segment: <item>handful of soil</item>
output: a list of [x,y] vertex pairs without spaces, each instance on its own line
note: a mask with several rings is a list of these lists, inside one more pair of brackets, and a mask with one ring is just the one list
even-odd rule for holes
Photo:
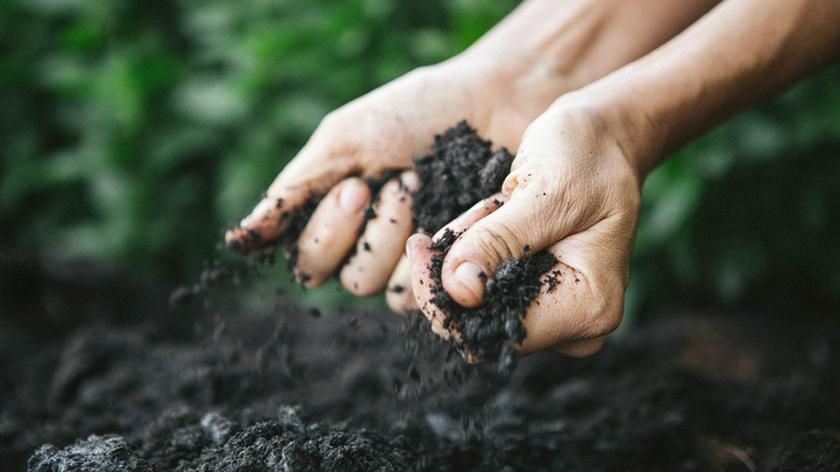
[[499,191],[510,169],[514,157],[504,146],[494,152],[490,141],[482,139],[464,120],[437,136],[431,153],[415,158],[414,164],[420,183],[419,189],[412,194],[412,207],[415,224],[417,228],[433,234],[475,204]]
[[[447,230],[432,247],[439,251],[432,259],[431,270],[434,282],[432,303],[446,315],[443,327],[459,334],[458,338],[450,337],[458,350],[479,360],[491,361],[498,360],[500,370],[511,369],[514,358],[514,345],[520,343],[526,335],[522,322],[526,309],[540,291],[540,278],[558,262],[554,256],[544,251],[526,255],[521,261],[504,261],[487,283],[484,304],[475,308],[465,308],[453,301],[442,287],[441,270],[446,253],[459,236]],[[481,138],[466,122],[462,121],[442,134],[435,137],[435,146],[431,153],[417,158],[414,162],[420,183],[418,191],[413,193],[413,210],[416,227],[432,234],[478,202],[498,192],[510,170],[513,157],[504,146],[493,152],[491,142]]]

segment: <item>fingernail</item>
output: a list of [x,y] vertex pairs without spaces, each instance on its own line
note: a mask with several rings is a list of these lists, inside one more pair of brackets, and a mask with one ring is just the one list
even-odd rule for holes
[[484,272],[477,264],[470,262],[463,262],[454,271],[454,278],[475,296],[476,300],[480,301],[483,297],[485,289],[484,279],[486,276]]
[[418,242],[419,239],[423,239],[425,236],[419,233],[415,233],[406,240],[405,246],[406,254],[411,262],[413,255],[414,247]]
[[339,204],[342,209],[349,213],[355,213],[361,211],[366,204],[368,199],[368,193],[366,185],[359,181],[354,179],[345,183],[339,195]]
[[401,179],[402,183],[409,191],[414,192],[418,190],[419,186],[419,179],[416,173],[412,171],[406,171],[401,175]]

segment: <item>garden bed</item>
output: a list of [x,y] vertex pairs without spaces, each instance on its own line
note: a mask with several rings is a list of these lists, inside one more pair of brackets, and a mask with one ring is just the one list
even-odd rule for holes
[[813,326],[793,317],[696,315],[672,317],[634,328],[629,334],[608,343],[604,351],[589,359],[574,360],[547,353],[524,358],[507,377],[488,365],[470,367],[429,337],[425,324],[384,313],[316,313],[286,302],[259,314],[216,303],[209,312],[162,308],[159,298],[146,292],[145,305],[115,295],[114,276],[75,285],[51,277],[41,278],[39,293],[12,304],[4,297],[0,354],[0,463],[20,471],[28,457],[30,470],[73,470],[84,464],[95,470],[478,470],[684,471],[701,470],[831,470],[840,458],[840,369],[840,329]]

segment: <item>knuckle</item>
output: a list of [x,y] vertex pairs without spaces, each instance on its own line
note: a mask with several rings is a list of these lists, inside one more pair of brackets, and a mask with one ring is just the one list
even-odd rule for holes
[[608,289],[602,289],[596,286],[592,290],[592,296],[589,305],[590,308],[585,315],[584,332],[584,337],[589,338],[601,337],[610,333],[616,329],[620,323],[623,315],[624,293],[620,288],[621,284],[610,283]]
[[488,257],[492,259],[492,262],[499,263],[506,259],[515,258],[521,255],[522,247],[522,237],[519,230],[513,225],[503,221],[499,221],[491,225],[483,225],[475,229],[472,236],[476,249]]
[[365,296],[373,294],[376,291],[369,284],[361,280],[354,272],[352,265],[347,265],[340,271],[339,278],[341,284],[344,288],[354,295],[359,296]]
[[342,113],[340,109],[331,111],[324,116],[316,129],[321,132],[328,132],[337,129],[340,125],[341,121]]

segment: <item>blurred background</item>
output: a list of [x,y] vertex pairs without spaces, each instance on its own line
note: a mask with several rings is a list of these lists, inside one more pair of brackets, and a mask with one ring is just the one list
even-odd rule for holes
[[[247,212],[328,111],[420,65],[438,62],[464,49],[514,7],[517,2],[508,0],[403,1],[391,0],[297,1],[285,0],[188,0],[170,1],[10,0],[0,3],[0,257],[53,263],[122,267],[130,277],[165,286],[194,281],[205,264],[217,256],[224,228]],[[791,310],[795,313],[833,314],[840,305],[840,118],[840,67],[835,66],[805,81],[781,97],[750,110],[679,152],[648,179],[627,305],[629,318],[701,305],[736,310]],[[351,298],[330,287],[306,295],[323,303],[346,302]],[[288,278],[277,269],[275,284],[288,284]]]

